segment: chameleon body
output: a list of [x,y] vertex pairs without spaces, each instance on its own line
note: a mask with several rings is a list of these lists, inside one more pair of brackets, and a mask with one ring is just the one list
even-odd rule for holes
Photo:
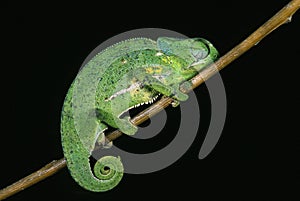
[[204,39],[199,38],[191,39],[181,39],[164,37],[160,37],[155,41],[144,38],[136,38],[123,41],[107,48],[99,53],[86,64],[78,74],[71,86],[66,96],[62,110],[61,121],[61,129],[62,145],[68,168],[72,176],[80,186],[91,191],[101,192],[109,190],[116,186],[120,181],[123,175],[123,166],[119,157],[109,156],[104,156],[97,161],[92,172],[89,159],[96,144],[104,141],[104,132],[107,128],[107,125],[119,129],[124,133],[128,135],[132,135],[137,132],[137,127],[130,122],[129,116],[122,115],[131,108],[147,103],[151,103],[160,94],[171,97],[175,100],[174,106],[178,105],[180,101],[184,101],[189,97],[179,90],[179,85],[184,82],[189,85],[188,80],[194,76],[200,71],[217,58],[218,53],[211,43]]

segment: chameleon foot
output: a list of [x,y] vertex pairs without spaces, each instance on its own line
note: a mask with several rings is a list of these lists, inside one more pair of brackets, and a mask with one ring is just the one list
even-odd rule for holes
[[183,82],[180,86],[180,88],[184,89],[182,90],[186,92],[187,92],[191,90],[192,90],[192,82],[190,81],[187,81]]
[[171,107],[176,107],[180,105],[180,102],[177,100],[173,100],[171,104],[173,106]]
[[105,133],[101,133],[98,138],[97,141],[98,145],[102,146],[100,147],[106,149],[107,149],[112,147],[113,143],[112,141],[108,141],[104,134]]
[[173,98],[178,101],[185,101],[187,100],[189,96],[188,95],[184,93],[179,90],[179,85],[176,85],[172,87],[173,91],[173,93],[169,96],[172,98]]
[[188,95],[183,93],[178,90],[178,91],[175,92],[175,94],[171,95],[171,97],[178,101],[186,101],[187,100],[189,96]]

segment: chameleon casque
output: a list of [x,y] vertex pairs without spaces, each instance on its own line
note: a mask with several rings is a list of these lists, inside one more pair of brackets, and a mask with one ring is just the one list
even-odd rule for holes
[[173,106],[177,106],[180,101],[184,101],[189,97],[178,89],[181,83],[189,84],[188,80],[194,76],[209,64],[217,59],[218,53],[212,44],[203,38],[184,39],[165,37],[159,37],[156,41],[145,38],[137,38],[125,40],[111,46],[100,52],[85,65],[78,74],[72,84],[66,96],[62,110],[61,121],[61,134],[63,151],[66,159],[68,168],[72,176],[80,186],[90,191],[101,192],[109,190],[116,186],[120,181],[123,175],[124,169],[119,157],[111,156],[104,156],[97,161],[92,171],[90,163],[90,158],[96,143],[102,143],[105,138],[104,132],[109,126],[120,129],[124,133],[128,135],[132,135],[136,133],[137,127],[130,122],[130,117],[122,115],[130,109],[142,104],[151,103],[161,94],[173,98],[174,102]]

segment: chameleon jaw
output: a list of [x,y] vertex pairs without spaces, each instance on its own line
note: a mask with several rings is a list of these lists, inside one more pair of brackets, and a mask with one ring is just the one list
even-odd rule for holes
[[118,118],[119,118],[126,112],[133,108],[138,108],[138,107],[143,105],[146,104],[151,104],[157,100],[157,98],[161,95],[159,94],[157,95],[150,100],[148,101],[137,104],[128,108],[122,112],[121,112],[119,116],[118,114]]
[[151,104],[158,98],[160,94],[157,95],[150,100],[145,102],[140,103],[136,105],[135,105],[132,107],[130,108],[136,108],[145,104]]

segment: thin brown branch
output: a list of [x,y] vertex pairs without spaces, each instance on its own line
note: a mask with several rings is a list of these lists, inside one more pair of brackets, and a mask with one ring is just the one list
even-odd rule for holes
[[57,172],[61,169],[66,166],[66,162],[64,158],[63,158],[59,160],[55,160],[51,162],[39,170],[27,176],[20,180],[5,188],[0,191],[0,200],[2,200],[13,195],[18,192],[25,189],[26,188],[52,175]]
[[[213,64],[209,66],[204,70],[192,79],[193,86],[189,89],[182,89],[183,92],[187,92],[198,86],[236,59],[259,42],[265,37],[280,26],[285,23],[289,21],[292,16],[300,7],[300,0],[292,0],[283,8],[276,14],[241,43],[235,47]],[[13,184],[1,190],[0,191],[0,201],[20,191],[25,189],[42,180],[52,175],[57,172],[61,169],[66,166],[66,162],[64,158],[56,161],[53,161],[45,166],[39,170],[20,180]],[[132,121],[135,125],[138,125],[145,121],[149,118],[158,113],[163,109],[167,107],[172,102],[172,98],[162,98],[161,100],[152,105],[148,108],[133,118]],[[107,137],[108,141],[114,140],[123,134],[118,130],[108,133]]]

